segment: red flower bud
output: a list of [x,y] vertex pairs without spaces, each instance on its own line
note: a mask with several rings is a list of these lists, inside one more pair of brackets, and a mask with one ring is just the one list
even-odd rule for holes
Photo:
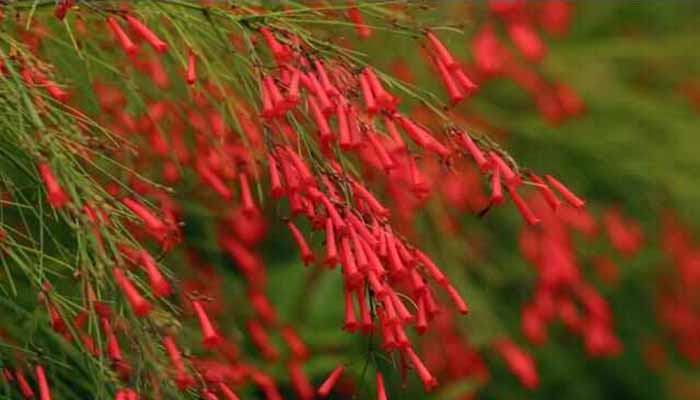
[[523,218],[529,225],[533,226],[539,224],[540,220],[534,213],[527,204],[518,194],[516,190],[513,186],[506,186],[507,190],[511,198],[519,212]]
[[39,387],[40,400],[51,400],[51,394],[47,379],[45,373],[43,366],[39,365],[35,366],[36,377],[37,383]]
[[47,194],[47,198],[50,205],[55,208],[61,208],[67,205],[69,201],[68,195],[64,192],[50,168],[48,164],[42,162],[38,167],[40,175],[43,181]]
[[140,255],[141,264],[148,275],[153,296],[156,297],[168,297],[171,293],[171,289],[169,283],[161,273],[152,256],[147,251],[142,251]]
[[210,320],[203,306],[200,301],[194,300],[192,302],[192,306],[198,319],[203,338],[202,341],[204,347],[211,348],[217,347],[223,340]]
[[387,396],[384,381],[382,374],[378,371],[376,372],[377,390],[377,400],[387,400]]
[[195,53],[190,50],[188,53],[188,63],[186,75],[186,82],[190,85],[195,83],[197,78],[196,75],[196,58]]
[[146,317],[152,309],[151,304],[144,298],[140,294],[132,283],[124,274],[120,268],[113,268],[113,275],[118,285],[125,296],[136,316],[141,317]]
[[582,208],[585,206],[585,202],[578,197],[565,186],[560,182],[550,175],[545,175],[545,179],[547,180],[549,184],[555,188],[569,204],[576,208]]
[[168,45],[159,38],[146,26],[141,22],[135,18],[130,15],[126,15],[126,19],[131,28],[155,49],[157,52],[162,53],[167,51]]
[[449,51],[439,39],[431,31],[426,32],[426,36],[433,50],[448,69],[454,69],[459,67],[459,63],[457,63]]
[[238,396],[224,383],[223,382],[219,382],[218,386],[219,390],[222,394],[224,396],[225,400],[240,400]]
[[132,56],[136,54],[138,50],[138,48],[133,42],[122,28],[118,21],[114,18],[110,16],[111,17],[107,17],[107,23],[115,38],[122,48],[127,55]]
[[315,261],[315,257],[313,253],[307,243],[300,230],[296,226],[293,222],[289,221],[288,220],[287,225],[291,232],[293,237],[299,248],[301,253],[303,264],[307,266]]
[[317,394],[321,397],[327,397],[341,376],[344,371],[345,367],[342,365],[338,365],[324,381],[317,391]]

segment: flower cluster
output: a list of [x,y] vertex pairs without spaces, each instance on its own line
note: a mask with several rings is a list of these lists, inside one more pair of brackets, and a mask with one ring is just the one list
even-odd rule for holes
[[[81,261],[96,266],[75,268],[80,304],[67,307],[51,284],[41,289],[51,329],[67,342],[77,344],[97,363],[107,360],[116,399],[132,400],[147,390],[165,394],[196,392],[204,399],[237,399],[233,390],[250,383],[271,400],[283,398],[271,369],[283,362],[291,386],[301,399],[328,396],[351,367],[342,361],[316,390],[303,369],[311,351],[269,298],[264,246],[273,206],[288,229],[304,265],[317,271],[338,269],[342,282],[343,330],[359,334],[400,362],[403,373],[412,368],[427,392],[439,384],[431,365],[443,376],[485,375],[478,354],[457,338],[445,299],[461,314],[468,314],[467,304],[451,279],[411,238],[410,221],[435,192],[430,187],[448,172],[490,188],[490,196],[480,195],[481,213],[510,199],[528,226],[540,229],[523,231],[529,258],[540,270],[542,282],[525,333],[538,342],[542,323],[559,314],[583,334],[592,353],[613,353],[620,347],[611,332],[611,316],[602,299],[578,278],[565,230],[585,203],[555,177],[525,171],[495,142],[467,131],[460,120],[433,107],[425,120],[408,113],[403,105],[419,98],[398,79],[317,39],[311,32],[265,14],[265,10],[189,5],[193,8],[236,25],[224,40],[235,51],[231,65],[204,51],[203,43],[176,36],[181,27],[168,16],[163,27],[145,23],[137,7],[103,8],[97,18],[74,19],[75,31],[84,35],[93,28],[104,34],[85,50],[94,59],[110,58],[107,68],[90,80],[90,93],[72,93],[54,82],[51,69],[38,62],[46,32],[28,32],[26,41],[27,54],[3,61],[7,75],[21,77],[21,89],[40,121],[47,120],[55,130],[52,110],[61,110],[65,131],[48,137],[52,146],[27,140],[47,202],[74,230],[82,229]],[[497,75],[499,44],[488,26],[476,37],[474,74],[454,56],[435,29],[412,29],[407,32],[422,45],[452,108],[478,91],[477,84]],[[527,60],[537,61],[545,51],[524,14],[524,3],[510,6],[493,3],[489,10],[504,22],[509,37]],[[413,343],[411,332],[451,337],[450,346],[473,356],[466,368],[447,366]],[[509,340],[494,342],[493,347],[527,388],[538,386],[533,359]],[[232,263],[245,284],[245,295],[230,301],[223,272],[209,266],[213,257],[201,257],[208,251]],[[357,2],[349,2],[346,15],[360,38],[373,36]],[[191,321],[202,343],[196,354],[179,346]],[[32,390],[18,367],[4,373],[27,398]],[[40,398],[49,399],[49,386],[42,365],[34,367]],[[59,1],[53,15],[67,24],[75,3]],[[240,331],[219,324],[225,314],[235,312],[242,322]],[[91,147],[96,130],[109,131],[109,142],[95,152]],[[255,363],[238,354],[242,335],[255,351]],[[452,184],[440,189],[443,196],[460,203],[465,197]],[[562,18],[549,9],[545,26],[557,32]],[[384,377],[376,370],[377,398],[387,398]],[[576,299],[596,323],[580,324]],[[159,254],[185,265],[176,271],[166,269]],[[199,227],[213,238],[214,249],[203,249]],[[508,64],[512,78],[525,83],[524,70]],[[141,334],[158,338],[157,347],[138,340]],[[137,80],[148,88],[134,91],[129,79]],[[522,193],[539,192],[538,201],[529,201]],[[197,212],[205,229],[190,223]],[[559,87],[556,99],[572,102]],[[308,238],[321,235],[322,250]],[[540,95],[544,85],[525,84]],[[75,158],[68,164],[56,148]],[[172,73],[171,58],[178,61],[177,73]],[[143,369],[139,357],[148,357],[148,367]],[[245,311],[233,310],[241,298]]]

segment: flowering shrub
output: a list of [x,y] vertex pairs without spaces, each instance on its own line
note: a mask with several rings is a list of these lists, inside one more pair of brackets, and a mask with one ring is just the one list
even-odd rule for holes
[[[3,4],[0,56],[3,123],[0,240],[4,273],[0,281],[5,312],[0,351],[6,394],[28,398],[204,398],[390,398],[406,385],[411,396],[467,397],[493,380],[517,382],[523,390],[536,391],[544,384],[532,349],[550,343],[549,335],[580,338],[587,357],[618,358],[625,350],[606,291],[622,278],[610,254],[596,257],[597,278],[586,273],[581,249],[607,244],[625,260],[635,260],[646,243],[641,225],[619,207],[609,207],[599,218],[553,163],[539,161],[544,173],[522,162],[490,120],[472,110],[492,86],[515,83],[550,130],[584,116],[588,107],[574,88],[551,77],[546,36],[563,41],[573,18],[574,4],[557,0],[535,3],[504,1],[444,6],[475,16],[468,39],[455,25],[430,23],[432,16],[450,14],[419,3],[330,2],[286,3],[157,0],[137,2],[59,0]],[[659,289],[660,318],[686,357],[697,360],[691,300],[681,294],[691,278]],[[473,265],[488,258],[484,229],[506,217],[500,235],[520,238],[501,243],[506,254],[519,252],[534,273],[504,279],[504,270],[474,270]],[[670,237],[665,249],[681,274],[690,275],[692,246]],[[417,56],[410,59],[392,59],[373,47],[396,43]],[[498,316],[504,304],[492,299],[508,285],[528,294],[503,291],[511,318]],[[500,368],[514,376],[491,375]],[[555,332],[558,320],[568,333]]]

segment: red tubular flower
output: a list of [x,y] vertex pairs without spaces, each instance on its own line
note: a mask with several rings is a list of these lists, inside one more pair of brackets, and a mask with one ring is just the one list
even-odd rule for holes
[[266,119],[271,119],[275,114],[275,110],[273,102],[270,94],[269,87],[264,79],[260,83],[260,93],[262,104],[262,117]]
[[430,43],[432,48],[440,59],[445,65],[449,69],[454,69],[459,67],[459,63],[455,61],[454,57],[451,54],[444,44],[431,31],[426,32],[426,36]]
[[2,370],[2,376],[5,382],[13,382],[15,378],[14,377],[10,369],[6,367],[3,367]]
[[124,274],[120,268],[113,268],[113,275],[118,285],[125,296],[136,316],[141,317],[146,317],[152,309],[151,304],[144,298],[140,294],[132,283]]
[[51,395],[50,390],[43,366],[39,365],[35,365],[35,370],[37,383],[39,387],[40,400],[51,400]]
[[352,242],[352,248],[354,251],[355,258],[358,269],[362,273],[366,272],[369,267],[369,261],[362,245],[360,241],[361,239],[358,234],[355,228],[351,226],[349,230],[351,242]]
[[202,390],[201,393],[201,399],[206,400],[219,400],[217,396],[212,392],[208,390]]
[[431,391],[438,383],[436,378],[434,377],[416,354],[414,350],[409,346],[405,351],[405,352],[415,369],[419,377],[423,384],[426,391]]
[[190,85],[194,84],[196,81],[196,57],[194,53],[190,50],[188,54],[188,65],[186,75],[186,82]]
[[465,94],[465,95],[469,95],[473,93],[478,87],[466,74],[461,67],[454,71],[454,78],[461,87]]
[[567,1],[561,0],[552,0],[544,3],[541,12],[539,16],[540,22],[544,30],[550,34],[557,36],[563,35],[568,29],[570,24],[573,5]]
[[205,183],[219,195],[225,199],[229,200],[232,196],[231,190],[227,186],[220,176],[215,173],[204,160],[198,159],[195,165],[195,169],[204,183]]
[[547,332],[544,319],[541,315],[541,313],[536,306],[527,306],[522,309],[521,316],[521,329],[525,337],[532,343],[536,345],[541,345],[547,340]]
[[61,316],[57,309],[51,304],[47,302],[47,306],[50,318],[50,325],[54,331],[58,333],[63,335],[67,333],[67,327],[66,323]]
[[119,389],[115,394],[115,399],[113,400],[130,400],[132,399],[131,392],[129,389]]
[[62,21],[65,17],[68,10],[69,9],[74,6],[74,0],[59,0],[59,1],[54,11],[54,15],[57,19]]
[[130,56],[134,55],[138,52],[138,48],[133,42],[122,28],[118,21],[114,18],[110,16],[111,17],[107,17],[107,23],[115,38],[122,48],[125,53]]
[[564,84],[559,83],[555,86],[554,91],[562,110],[569,116],[575,116],[585,111],[586,105],[576,92],[571,88]]
[[305,267],[314,262],[315,258],[313,253],[307,243],[300,230],[296,226],[293,222],[289,221],[288,220],[287,225],[292,234],[292,235],[300,250],[303,262]]
[[491,76],[501,74],[503,71],[509,56],[508,51],[500,42],[491,24],[487,24],[473,37],[472,44],[472,50],[475,64],[478,70],[483,73]]
[[300,70],[295,67],[292,72],[291,78],[288,87],[286,101],[290,108],[296,105],[300,102],[300,82],[302,74]]
[[372,92],[367,76],[364,73],[359,75],[360,88],[362,92],[363,97],[366,109],[369,114],[374,114],[379,110],[373,93]]
[[135,18],[130,15],[126,15],[126,19],[131,28],[155,49],[157,52],[162,53],[166,52],[168,47],[166,43],[159,38],[146,26],[141,22]]
[[492,179],[491,184],[492,190],[490,200],[491,204],[497,205],[502,203],[504,199],[501,182],[500,173],[500,168],[495,168],[492,174]]
[[162,338],[163,345],[171,361],[176,373],[176,381],[178,388],[182,391],[194,385],[194,380],[187,373],[180,353],[173,337],[167,335]]
[[277,359],[279,356],[277,349],[273,347],[267,334],[261,324],[255,321],[249,321],[247,326],[251,341],[262,355],[266,359],[271,361]]
[[261,27],[260,31],[268,47],[272,53],[274,58],[279,62],[283,62],[287,61],[291,58],[292,54],[286,47],[279,42],[271,31],[265,27]]
[[395,291],[389,290],[389,295],[394,306],[398,314],[399,318],[402,323],[411,323],[414,319],[413,315],[410,313]]
[[254,202],[251,190],[248,179],[247,174],[242,171],[239,175],[239,180],[241,200],[243,213],[247,216],[251,216],[257,213],[257,207]]
[[144,205],[137,201],[129,198],[122,199],[122,203],[133,212],[136,216],[140,218],[148,230],[157,234],[161,234],[167,231],[167,225],[162,220],[158,218],[145,207]]
[[337,104],[336,114],[338,130],[339,144],[342,150],[347,151],[352,148],[352,139],[351,139],[348,121],[347,107],[340,101]]
[[322,88],[326,93],[329,96],[333,97],[339,94],[337,89],[331,83],[325,68],[322,62],[318,59],[314,61],[314,65],[318,74],[320,82]]
[[309,80],[311,84],[314,88],[315,94],[319,102],[320,108],[324,115],[327,115],[331,113],[333,109],[333,104],[330,100],[326,91],[313,73],[309,72],[308,74]]
[[445,88],[450,99],[450,104],[455,105],[460,102],[465,98],[465,95],[460,88],[453,78],[448,68],[442,60],[437,57],[434,61],[442,82]]
[[395,326],[389,324],[386,320],[385,314],[378,310],[377,314],[379,321],[380,331],[382,339],[382,347],[388,351],[396,349],[398,346],[393,327]]
[[26,399],[34,397],[34,393],[31,387],[27,381],[24,375],[20,370],[16,370],[15,373],[21,394]]
[[224,396],[225,400],[240,400],[240,398],[224,383],[219,381],[218,386],[219,390],[222,394]]
[[362,133],[360,129],[358,118],[358,114],[354,108],[350,108],[348,112],[348,121],[351,139],[351,148],[358,148],[362,146]]
[[540,220],[534,213],[527,204],[518,194],[515,188],[511,186],[507,186],[506,188],[510,196],[519,212],[523,218],[529,225],[533,226],[539,224]]
[[395,118],[398,119],[398,122],[409,137],[418,145],[443,157],[447,157],[450,153],[448,149],[434,138],[430,133],[409,119],[398,114]]
[[293,387],[298,396],[299,399],[304,400],[309,400],[313,399],[314,395],[314,390],[306,375],[298,361],[292,361],[287,364],[288,370]]
[[519,175],[517,175],[499,155],[492,151],[488,153],[495,166],[502,173],[502,177],[505,181],[507,186],[518,186],[522,181]]
[[50,168],[48,164],[42,162],[38,167],[39,172],[45,187],[47,194],[47,199],[50,205],[55,208],[61,208],[67,205],[69,201],[68,195],[64,192]]
[[545,175],[545,178],[549,184],[555,188],[570,205],[576,208],[582,208],[585,206],[585,202],[573,193],[569,189],[556,179],[550,175]]
[[300,75],[300,82],[309,93],[318,96],[318,89],[310,77],[310,76],[302,72]]
[[533,358],[509,340],[504,340],[500,342],[497,342],[494,346],[503,359],[504,359],[512,373],[517,376],[523,386],[529,389],[535,389],[539,384],[539,379]]
[[450,298],[457,308],[461,314],[468,314],[468,307],[466,303],[457,290],[453,286],[448,284],[445,288]]
[[55,82],[49,80],[45,80],[43,84],[51,97],[60,102],[65,102],[68,100],[69,96],[68,92],[64,91],[64,90],[57,86]]
[[387,239],[386,231],[378,226],[375,229],[375,235],[377,235],[379,240],[379,246],[378,244],[377,254],[383,258],[385,258],[388,256]]
[[420,335],[424,334],[427,330],[427,316],[424,297],[420,296],[418,299],[418,306],[416,314],[415,325],[416,332]]
[[482,173],[488,170],[491,165],[486,158],[479,147],[475,144],[470,136],[466,133],[460,133],[459,138],[461,143],[471,155],[477,165]]
[[270,75],[263,78],[263,83],[266,87],[271,102],[273,106],[273,111],[272,109],[273,116],[281,116],[286,112],[287,108],[287,103],[285,99],[282,95],[277,85]]
[[344,294],[345,316],[343,330],[349,332],[353,332],[357,329],[358,325],[355,313],[354,305],[353,305],[351,292],[349,288],[345,287],[344,290]]
[[[286,153],[295,168],[300,176],[304,184],[308,186],[307,190],[311,188],[316,186],[316,182],[314,177],[309,168],[306,164],[296,152],[290,147],[286,147]],[[287,180],[287,184],[289,185],[289,180]]]
[[323,204],[327,214],[333,221],[334,226],[337,233],[344,233],[346,229],[346,224],[340,215],[338,211],[329,198],[319,191],[313,187],[313,192],[315,197],[320,200]]
[[332,268],[337,264],[338,260],[337,243],[336,245],[335,233],[332,219],[327,217],[326,222],[326,256],[324,262],[324,264]]
[[406,273],[406,269],[398,253],[396,243],[396,239],[392,232],[386,232],[385,234],[386,238],[389,269],[394,277],[401,277]]
[[253,252],[233,238],[229,237],[225,238],[221,238],[220,241],[221,246],[231,257],[235,262],[237,266],[243,273],[247,281],[254,286],[264,286],[267,278],[261,261],[258,255]]
[[369,307],[365,298],[365,287],[360,287],[356,289],[357,304],[358,303],[360,311],[361,325],[360,325],[363,332],[366,333],[373,331],[374,327],[374,322],[373,322]]
[[396,167],[396,165],[393,160],[389,155],[385,148],[376,136],[375,132],[367,131],[366,136],[375,151],[375,153],[385,171],[388,172],[392,169]]
[[301,339],[294,329],[290,326],[286,326],[280,329],[280,334],[291,351],[293,357],[297,360],[306,360],[309,356],[309,352],[308,348]]
[[507,31],[511,39],[515,45],[527,60],[532,61],[539,61],[544,57],[546,50],[544,45],[530,24],[519,22],[518,22],[508,24]]
[[139,400],[139,396],[138,394],[135,390],[131,389],[126,389],[124,390],[125,394],[125,399],[123,400]]
[[444,286],[448,286],[448,280],[442,272],[432,260],[420,250],[416,250],[415,255],[418,260],[424,267],[428,273],[439,285]]
[[394,151],[399,152],[397,153],[402,153],[406,151],[406,145],[403,140],[395,124],[391,118],[384,116],[383,118],[383,122],[389,135],[393,139],[395,146]]
[[317,391],[318,396],[323,397],[327,397],[341,376],[344,371],[345,367],[342,365],[338,365],[324,381]]
[[356,216],[350,212],[346,212],[346,216],[363,240],[365,241],[372,247],[376,246],[377,243],[376,240],[369,231],[363,222]]
[[367,81],[372,92],[376,100],[380,106],[386,110],[393,111],[397,103],[396,99],[384,89],[379,79],[374,71],[371,67],[366,67],[363,71],[367,78]]
[[192,307],[199,321],[200,329],[202,333],[203,340],[202,341],[204,347],[211,348],[217,347],[223,340],[210,320],[203,306],[200,301],[192,300]]
[[387,396],[384,381],[382,374],[378,371],[376,372],[377,390],[377,400],[387,400]]
[[107,342],[107,353],[108,357],[114,365],[117,365],[123,361],[123,357],[120,345],[116,336],[112,328],[108,318],[105,316],[100,318],[101,325]]
[[274,324],[277,320],[277,315],[276,311],[270,303],[266,295],[263,291],[256,288],[254,288],[250,290],[249,289],[248,294],[249,300],[252,307],[255,311],[258,316],[264,323],[269,324]]
[[154,297],[168,297],[171,293],[171,287],[159,270],[153,257],[147,251],[142,251],[139,258],[143,267],[148,274],[152,292]]
[[530,173],[530,179],[534,182],[537,189],[542,195],[552,210],[556,212],[561,205],[561,202],[554,193],[545,183],[540,177],[533,173]]
[[372,35],[372,31],[370,27],[366,25],[358,8],[354,4],[354,0],[351,4],[353,5],[347,11],[349,19],[353,22],[355,30],[357,34],[360,38],[367,39]]
[[362,281],[362,274],[358,272],[356,262],[350,246],[350,241],[347,235],[341,237],[341,265],[346,284],[350,287],[354,288],[360,285]]
[[267,157],[268,165],[268,171],[270,179],[270,185],[271,193],[273,198],[278,199],[283,196],[285,191],[281,181],[281,178],[276,159],[269,153]]
[[386,218],[390,216],[390,211],[377,200],[376,198],[369,190],[359,183],[353,181],[353,187],[355,195],[365,201],[375,215],[379,217]]
[[317,127],[322,145],[327,145],[333,138],[328,122],[315,99],[312,97],[308,97],[308,105]]

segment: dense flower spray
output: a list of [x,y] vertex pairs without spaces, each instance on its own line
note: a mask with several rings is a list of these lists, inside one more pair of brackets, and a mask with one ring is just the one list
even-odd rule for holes
[[[309,290],[322,273],[340,284],[327,300],[338,300],[338,328],[362,338],[371,348],[361,356],[376,363],[373,382],[378,399],[388,399],[389,373],[376,360],[394,359],[405,381],[409,370],[427,392],[456,377],[477,376],[485,382],[487,374],[477,350],[457,334],[457,315],[471,312],[461,285],[435,249],[424,249],[410,226],[433,201],[463,203],[462,185],[478,188],[466,195],[482,215],[510,199],[527,226],[531,247],[545,254],[533,259],[545,284],[539,296],[557,297],[557,315],[581,331],[590,353],[605,354],[619,351],[606,303],[571,271],[567,244],[557,210],[584,209],[585,202],[556,178],[523,169],[497,142],[466,127],[458,112],[491,79],[507,75],[542,104],[543,114],[553,119],[582,111],[574,92],[561,85],[549,85],[528,66],[546,56],[546,48],[522,5],[489,4],[490,20],[473,40],[475,66],[467,65],[450,46],[443,29],[403,28],[425,52],[426,65],[445,94],[432,104],[372,62],[320,42],[313,32],[265,14],[268,9],[174,2],[163,7],[181,12],[191,8],[207,18],[230,18],[236,29],[211,33],[230,50],[220,61],[199,38],[190,40],[176,14],[151,15],[138,3],[98,8],[99,45],[85,47],[90,61],[109,52],[109,62],[98,62],[105,70],[91,81],[91,99],[75,98],[53,81],[50,69],[38,62],[41,46],[6,61],[17,70],[28,100],[50,124],[42,138],[53,145],[35,149],[38,173],[51,209],[79,232],[74,273],[80,300],[43,298],[51,329],[69,344],[82,345],[95,365],[108,360],[109,389],[116,399],[131,400],[147,394],[164,399],[192,392],[206,399],[237,399],[239,390],[251,385],[268,399],[281,399],[279,385],[305,399],[345,390],[344,381],[357,381],[360,371],[346,359],[338,363],[316,390],[308,370],[316,348],[304,340],[305,326],[293,326],[304,312],[279,311],[269,283],[265,239],[285,241],[268,233],[268,227],[287,226],[290,240],[309,274]],[[309,6],[277,12],[346,19],[357,36],[370,42],[379,32],[374,6],[349,1],[338,15]],[[533,360],[510,340],[492,346],[526,388],[539,385]],[[51,399],[44,367],[36,364],[36,391],[18,368],[13,374],[22,395]],[[89,7],[62,0],[56,4],[55,17],[85,34],[83,15]],[[523,318],[527,338],[542,339],[541,321],[553,317],[537,303]],[[552,33],[566,29],[566,11],[548,8],[541,22]],[[454,356],[439,361],[429,349],[444,336],[455,353],[470,356],[464,366]],[[112,74],[135,80],[149,89],[135,92],[109,81]],[[518,62],[494,31],[501,27],[525,63]],[[70,154],[71,169],[51,169],[55,165],[59,148]],[[97,153],[90,147],[101,128],[110,135]],[[595,323],[584,327],[576,317],[583,307]],[[45,104],[48,99],[62,104],[60,119]],[[71,124],[62,137],[48,132],[60,123]],[[619,238],[619,221],[608,217],[610,234]],[[201,343],[189,348],[180,336],[197,337]],[[533,192],[541,193],[549,208],[531,200]],[[52,275],[41,270],[35,280],[48,283]],[[429,111],[423,116],[412,103],[426,103]],[[448,175],[456,183],[436,187]],[[165,268],[171,263],[183,266],[175,271]],[[141,338],[158,339],[151,345]]]

